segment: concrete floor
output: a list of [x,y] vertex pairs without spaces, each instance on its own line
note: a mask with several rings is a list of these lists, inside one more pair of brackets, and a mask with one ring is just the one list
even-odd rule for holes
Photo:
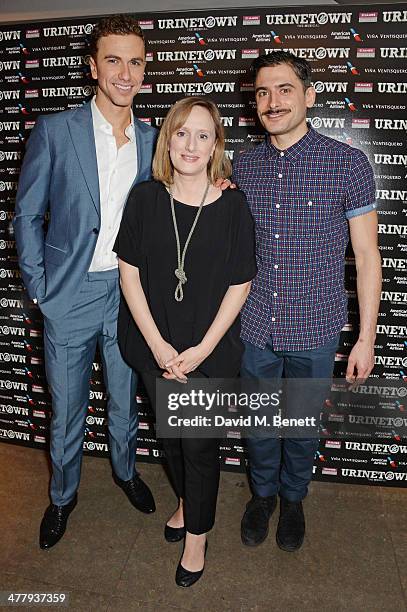
[[[27,592],[69,592],[69,610],[126,612],[141,610],[148,612],[194,611],[227,612],[280,612],[300,611],[395,612],[407,610],[407,491],[402,489],[312,482],[305,506],[307,533],[303,548],[295,553],[282,552],[276,545],[274,535],[278,519],[277,511],[271,520],[270,535],[264,544],[255,549],[244,547],[240,541],[240,520],[249,492],[245,476],[238,474],[222,473],[216,525],[211,533],[204,576],[193,588],[183,589],[175,586],[174,575],[183,544],[167,544],[163,537],[163,525],[175,507],[175,499],[160,465],[140,464],[140,472],[153,491],[158,506],[155,514],[147,516],[136,511],[112,480],[109,462],[105,459],[85,457],[78,505],[70,517],[65,537],[51,551],[41,551],[38,546],[38,527],[47,503],[48,465],[45,452],[0,443],[0,519],[2,539],[0,559],[0,590],[15,590]],[[57,609],[40,606],[37,610]]]

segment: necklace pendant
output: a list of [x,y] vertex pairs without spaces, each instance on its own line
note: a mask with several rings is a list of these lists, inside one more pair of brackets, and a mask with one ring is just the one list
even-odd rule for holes
[[182,268],[178,268],[176,269],[175,269],[174,273],[176,277],[180,282],[181,284],[185,284],[187,282],[187,278],[185,272]]

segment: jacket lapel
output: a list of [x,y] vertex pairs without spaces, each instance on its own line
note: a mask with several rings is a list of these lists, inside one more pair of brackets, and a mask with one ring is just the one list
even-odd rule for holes
[[73,145],[86,183],[95,208],[100,217],[100,196],[96,152],[91,109],[90,102],[77,109],[75,113],[69,118],[67,122]]
[[134,119],[135,132],[137,151],[137,173],[132,184],[132,188],[137,183],[151,179],[151,170],[153,147],[154,141],[156,137],[156,132],[151,129],[145,130],[144,125],[140,123],[137,119]]

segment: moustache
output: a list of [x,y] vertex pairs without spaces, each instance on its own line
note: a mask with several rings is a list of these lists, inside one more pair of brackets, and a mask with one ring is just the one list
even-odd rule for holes
[[268,110],[263,112],[262,115],[263,116],[269,116],[283,113],[285,112],[289,112],[288,109],[278,109],[274,110],[270,109]]

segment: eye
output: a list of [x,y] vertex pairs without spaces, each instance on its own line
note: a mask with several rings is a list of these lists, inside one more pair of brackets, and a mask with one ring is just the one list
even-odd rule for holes
[[282,88],[281,91],[281,93],[285,94],[289,94],[290,92],[290,88]]
[[257,97],[263,97],[267,95],[267,91],[265,90],[259,90],[257,93]]
[[135,59],[133,60],[131,60],[131,64],[135,66],[141,66],[142,64],[141,60]]
[[115,58],[108,58],[108,63],[117,63],[117,59]]
[[181,137],[185,135],[185,132],[182,130],[178,130],[176,133],[177,136]]
[[204,133],[201,133],[200,136],[201,139],[206,140],[208,139],[208,135]]

